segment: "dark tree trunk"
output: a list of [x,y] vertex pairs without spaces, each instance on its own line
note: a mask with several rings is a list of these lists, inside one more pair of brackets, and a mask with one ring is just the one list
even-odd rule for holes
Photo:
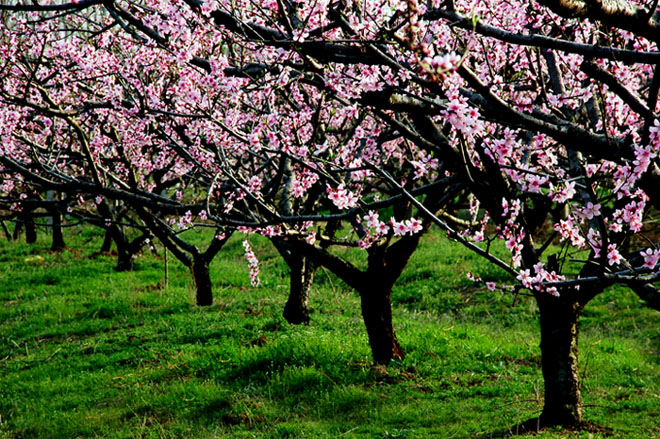
[[1,226],[8,241],[12,241],[12,236],[5,222],[0,220],[0,226]]
[[112,243],[112,234],[110,228],[107,228],[105,232],[104,240],[100,250],[100,252],[105,253],[110,252]]
[[309,324],[309,299],[314,277],[316,266],[309,259],[302,256],[292,256],[289,262],[290,274],[290,290],[288,299],[283,312],[283,316],[290,324]]
[[65,244],[62,231],[62,217],[59,209],[53,209],[52,214],[52,240],[51,251],[57,251],[62,250],[66,247]]
[[23,219],[19,216],[16,222],[15,221],[15,226],[13,232],[13,240],[18,240],[22,231],[24,227]]
[[117,264],[114,268],[114,270],[119,272],[128,271],[132,271],[134,268],[134,260],[133,255],[129,252],[122,246],[117,245]]
[[378,284],[377,280],[374,280],[373,286],[360,291],[362,315],[367,332],[374,362],[378,364],[388,365],[392,359],[400,360],[404,358],[404,354],[399,344],[394,331],[392,321],[392,314],[390,298],[391,286],[389,288]]
[[133,255],[129,248],[130,247],[127,239],[122,230],[117,225],[113,224],[109,228],[117,249],[117,264],[114,269],[119,272],[126,271],[132,271],[134,267],[133,264]]
[[22,218],[24,222],[26,235],[26,243],[30,244],[37,242],[37,232],[36,225],[32,216],[29,212],[28,214],[23,215]]
[[203,256],[195,256],[192,260],[191,270],[192,272],[194,282],[196,297],[196,303],[200,306],[207,306],[211,305],[213,300],[212,291],[212,286],[210,278],[209,263]]
[[572,302],[541,293],[537,297],[540,314],[542,366],[545,390],[544,408],[540,418],[540,424],[544,426],[560,425],[565,426],[576,426],[582,423],[583,419],[582,406],[578,368],[578,321],[581,308],[577,303]]

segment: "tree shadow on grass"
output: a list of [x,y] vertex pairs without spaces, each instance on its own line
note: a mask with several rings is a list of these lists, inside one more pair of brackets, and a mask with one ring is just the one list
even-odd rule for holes
[[529,436],[536,435],[540,433],[548,431],[561,432],[565,433],[572,437],[571,433],[576,435],[580,432],[598,433],[606,437],[612,435],[612,429],[608,427],[584,421],[577,425],[568,427],[562,426],[549,426],[545,425],[540,417],[535,417],[505,429],[487,433],[483,433],[478,437],[485,438],[509,438],[517,436]]

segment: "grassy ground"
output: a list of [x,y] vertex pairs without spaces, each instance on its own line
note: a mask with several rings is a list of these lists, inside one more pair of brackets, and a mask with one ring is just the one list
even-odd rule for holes
[[[427,237],[393,293],[395,326],[407,357],[385,369],[372,367],[356,294],[322,269],[317,275],[312,304],[314,311],[310,327],[291,327],[281,317],[288,281],[285,267],[265,241],[252,240],[261,262],[262,286],[251,289],[239,239],[231,241],[211,266],[216,298],[214,306],[202,309],[193,306],[190,276],[180,264],[170,260],[170,286],[161,289],[164,261],[149,253],[138,259],[136,272],[116,273],[112,256],[94,256],[102,237],[89,227],[70,230],[67,239],[73,250],[49,253],[47,237],[31,246],[0,241],[0,438],[336,438],[442,438],[507,437],[512,427],[540,413],[543,387],[535,306],[528,297],[512,297],[475,288],[463,275],[472,269],[487,280],[499,280],[502,275],[456,245],[434,236]],[[586,419],[612,429],[609,433],[546,431],[538,438],[660,438],[660,314],[647,309],[628,291],[612,289],[588,306],[581,321],[580,356]]]

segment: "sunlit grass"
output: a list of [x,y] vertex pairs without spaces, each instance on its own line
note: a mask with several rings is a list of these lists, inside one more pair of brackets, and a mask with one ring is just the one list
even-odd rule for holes
[[[233,238],[212,264],[215,298],[214,305],[203,309],[192,305],[192,282],[186,268],[169,256],[169,286],[163,287],[164,262],[161,248],[157,256],[148,251],[137,260],[135,272],[119,273],[112,270],[115,262],[110,255],[95,255],[103,237],[91,227],[70,230],[66,240],[72,250],[50,253],[46,235],[35,245],[0,242],[0,438],[223,438],[227,437],[294,438],[442,438],[503,437],[510,428],[540,413],[543,393],[536,308],[528,296],[511,297],[473,285],[464,275],[470,270],[498,283],[507,281],[506,275],[437,235],[427,236],[393,292],[395,326],[407,358],[384,369],[372,368],[357,295],[325,270],[318,271],[312,303],[312,323],[307,327],[293,327],[280,317],[289,287],[285,266],[265,239],[250,238],[262,268],[262,286],[252,289],[239,237]],[[612,289],[588,306],[581,321],[580,356],[586,419],[613,429],[609,437],[640,438],[660,437],[660,376],[658,323],[660,316],[623,289]],[[600,433],[549,431],[537,437],[606,437]]]

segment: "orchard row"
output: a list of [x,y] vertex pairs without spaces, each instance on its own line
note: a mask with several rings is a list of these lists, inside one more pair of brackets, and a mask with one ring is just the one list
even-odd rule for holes
[[[291,269],[291,290],[284,314],[291,323],[307,323],[307,301],[316,267],[325,266],[358,292],[374,361],[385,364],[404,355],[393,331],[389,294],[427,229],[439,226],[452,238],[509,273],[510,285],[487,284],[488,289],[530,290],[539,306],[545,403],[540,424],[580,426],[583,416],[577,360],[577,323],[583,307],[612,284],[626,284],[653,308],[660,309],[658,236],[654,229],[660,196],[658,92],[660,88],[660,28],[656,10],[625,1],[611,2],[456,0],[419,2],[415,0],[237,0],[233,2],[189,0],[87,0],[25,4],[6,1],[0,5],[0,204],[4,217],[27,227],[48,216],[55,231],[62,222],[85,221],[106,229],[106,249],[113,240],[118,250],[118,269],[130,269],[133,258],[150,238],[156,238],[193,273],[199,306],[213,302],[208,266],[232,234],[242,233],[253,285],[259,282],[259,263],[249,244],[249,234],[267,235]],[[214,227],[214,238],[202,248],[187,242],[181,232],[192,227]],[[335,249],[349,246],[366,251],[367,268],[354,266]],[[501,240],[509,254],[504,259],[492,251]],[[56,233],[53,247],[64,244]]]

